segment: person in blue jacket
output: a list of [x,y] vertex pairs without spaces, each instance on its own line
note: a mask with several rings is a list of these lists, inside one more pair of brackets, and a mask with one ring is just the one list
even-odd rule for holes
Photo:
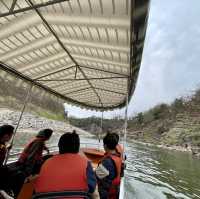
[[118,140],[116,138],[114,134],[112,134],[108,133],[104,138],[103,141],[105,152],[106,152],[104,157],[103,159],[98,166],[96,170],[96,174],[98,183],[98,188],[100,196],[101,199],[106,199],[110,198],[110,192],[112,185],[113,180],[117,177],[118,173],[117,169],[117,165],[115,162],[113,157],[120,158],[118,153],[116,151],[116,145],[118,144]]

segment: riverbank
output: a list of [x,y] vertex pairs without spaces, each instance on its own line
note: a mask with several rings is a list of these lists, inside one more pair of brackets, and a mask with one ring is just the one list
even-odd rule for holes
[[133,142],[141,144],[147,146],[153,146],[158,148],[170,150],[175,151],[190,153],[192,155],[196,158],[199,158],[200,160],[200,147],[193,148],[190,146],[186,147],[180,146],[173,146],[172,144],[172,146],[161,144],[150,143],[136,140],[133,141]]
[[152,146],[148,146],[148,144],[143,144],[135,143],[128,141],[127,144],[127,168],[125,172],[126,180],[126,191],[128,195],[127,199],[139,198],[150,199],[189,199],[196,199],[200,198],[200,191],[199,187],[200,181],[200,160],[192,157],[192,155],[186,152],[182,152],[171,150],[163,149],[156,147]]
[[[47,119],[47,118],[32,114],[32,113],[25,112],[19,124],[18,131],[22,133],[33,134],[37,133],[40,130],[44,128],[51,128],[55,133],[56,134],[60,134],[69,131],[76,130],[79,135],[85,137],[92,137],[92,134],[89,133],[79,128],[73,126],[69,124],[69,123],[66,119],[66,122],[51,119]],[[15,126],[17,125],[20,116],[20,112],[15,110],[11,110],[6,108],[0,108],[0,125],[7,124],[9,124]]]
[[156,147],[164,149],[177,151],[184,152],[192,153],[192,151],[191,147],[186,148],[181,146],[172,146],[160,144],[151,143],[135,140],[133,142],[141,144],[147,146],[156,146]]
[[171,118],[170,117],[155,119],[149,122],[144,122],[140,124],[132,124],[131,128],[129,127],[128,131],[128,135],[129,139],[136,140],[147,143],[151,143],[165,149],[173,150],[192,153],[195,156],[200,157],[200,117],[198,114],[194,114],[186,112],[177,113],[175,117]]

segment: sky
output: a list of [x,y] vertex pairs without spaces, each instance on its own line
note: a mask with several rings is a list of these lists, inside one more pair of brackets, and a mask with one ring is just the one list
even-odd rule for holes
[[[200,88],[200,69],[199,65],[200,49],[200,1],[198,0],[151,0],[149,18],[141,66],[136,89],[129,104],[128,110],[128,114],[130,117],[140,112],[145,111],[161,103],[171,103],[176,98],[191,95],[198,88]],[[93,111],[88,111],[71,106],[66,105],[69,115],[73,115],[77,117],[101,116],[101,113]],[[124,109],[119,110],[109,111],[104,113],[104,117],[109,118],[119,115],[124,116]]]

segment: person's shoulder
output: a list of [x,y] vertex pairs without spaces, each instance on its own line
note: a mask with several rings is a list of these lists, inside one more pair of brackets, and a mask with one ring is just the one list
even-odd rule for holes
[[90,162],[86,156],[78,153],[77,155],[78,155],[81,160],[86,162],[88,165]]
[[105,157],[102,161],[102,164],[105,165],[113,165],[113,161],[112,158],[108,156],[109,157]]

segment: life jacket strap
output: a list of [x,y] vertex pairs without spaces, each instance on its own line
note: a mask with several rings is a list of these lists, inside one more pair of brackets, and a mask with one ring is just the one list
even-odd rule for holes
[[71,190],[73,191],[62,191],[42,193],[35,193],[32,198],[33,199],[48,199],[63,198],[63,197],[68,198],[78,198],[89,199],[89,195],[88,192],[81,190],[75,191]]

